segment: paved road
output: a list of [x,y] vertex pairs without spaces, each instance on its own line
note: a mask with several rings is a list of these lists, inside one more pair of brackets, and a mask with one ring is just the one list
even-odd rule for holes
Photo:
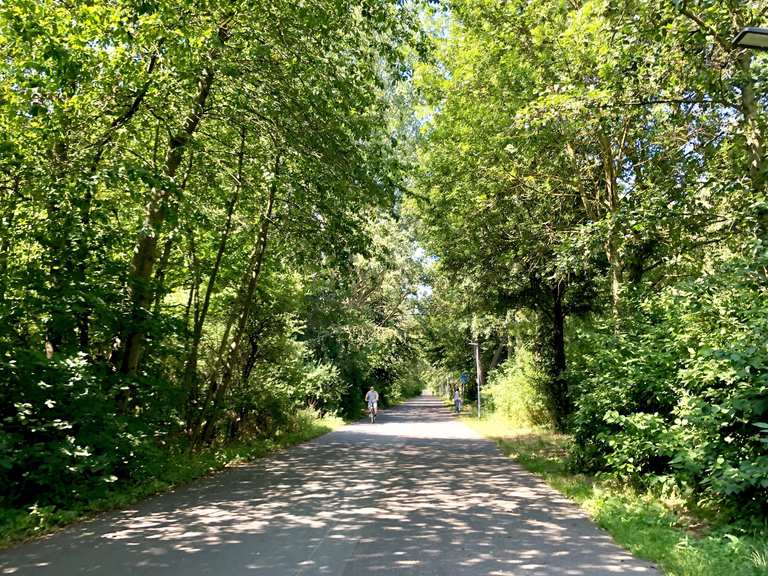
[[605,576],[619,574],[658,575],[651,566],[620,549],[575,506],[499,453],[496,446],[454,419],[436,398],[425,396],[382,414],[376,424],[358,423],[269,458],[232,469],[179,490],[152,498],[134,508],[83,523],[39,541],[0,553],[0,574],[37,575],[176,575],[191,576],[296,575],[424,575]]

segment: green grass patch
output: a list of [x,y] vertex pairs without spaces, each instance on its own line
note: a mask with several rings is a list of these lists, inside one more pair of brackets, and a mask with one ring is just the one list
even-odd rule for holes
[[583,507],[598,524],[612,535],[616,542],[640,557],[655,563],[669,576],[768,576],[768,528],[733,524],[707,525],[676,502],[671,502],[651,493],[643,493],[611,481],[573,473],[569,469],[568,463],[571,440],[568,436],[537,429],[516,427],[502,418],[492,415],[480,420],[469,417],[463,418],[466,423],[487,437],[495,440],[505,454],[513,458],[528,470],[540,476],[554,488]]
[[311,411],[302,411],[295,415],[289,429],[280,432],[273,438],[255,440],[210,448],[196,452],[183,451],[169,452],[166,457],[153,464],[154,478],[150,481],[134,484],[116,482],[112,490],[106,497],[92,501],[74,504],[66,509],[49,506],[39,507],[35,505],[25,509],[0,509],[0,548],[42,535],[97,513],[128,506],[147,497],[185,484],[233,465],[253,460],[322,435],[344,425],[344,420],[338,417],[317,418]]

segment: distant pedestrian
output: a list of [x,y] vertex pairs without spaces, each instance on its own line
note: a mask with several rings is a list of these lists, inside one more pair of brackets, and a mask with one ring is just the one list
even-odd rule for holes
[[455,408],[455,410],[457,414],[461,412],[462,405],[462,401],[458,388],[456,388],[454,392],[453,400]]

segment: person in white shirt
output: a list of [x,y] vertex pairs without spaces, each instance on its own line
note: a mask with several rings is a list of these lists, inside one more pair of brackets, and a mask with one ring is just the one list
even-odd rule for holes
[[374,415],[377,415],[377,406],[379,395],[375,390],[372,385],[369,390],[365,396],[365,400],[367,404],[369,409],[373,408]]
[[453,399],[456,413],[460,413],[461,411],[462,400],[457,387],[454,392],[454,396]]

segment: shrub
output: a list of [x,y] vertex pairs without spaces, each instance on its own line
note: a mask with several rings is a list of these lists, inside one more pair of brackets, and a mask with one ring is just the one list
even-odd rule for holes
[[600,331],[578,330],[582,354],[573,355],[579,380],[576,412],[572,421],[579,461],[585,468],[600,469],[647,484],[670,481],[685,492],[696,495],[699,504],[740,514],[768,514],[768,377],[768,307],[757,266],[736,258],[724,263],[707,276],[628,301],[626,305],[636,310],[616,334],[605,325]]
[[551,426],[552,423],[547,406],[546,395],[543,387],[546,382],[547,377],[536,365],[534,354],[519,346],[513,358],[507,361],[490,375],[489,383],[484,394],[484,399],[487,411],[496,411],[519,427],[532,426]]
[[[0,437],[0,490],[3,505],[12,506],[22,503],[34,503],[44,506],[97,498],[107,492],[113,481],[142,478],[146,462],[157,455],[159,438],[167,433],[167,428],[154,420],[155,414],[142,410],[141,414],[117,414],[112,390],[116,390],[115,377],[89,364],[82,354],[50,360],[39,354],[20,354],[1,365],[6,384],[0,388],[0,408],[3,420],[3,433]],[[158,430],[156,434],[149,433],[150,429]]]

